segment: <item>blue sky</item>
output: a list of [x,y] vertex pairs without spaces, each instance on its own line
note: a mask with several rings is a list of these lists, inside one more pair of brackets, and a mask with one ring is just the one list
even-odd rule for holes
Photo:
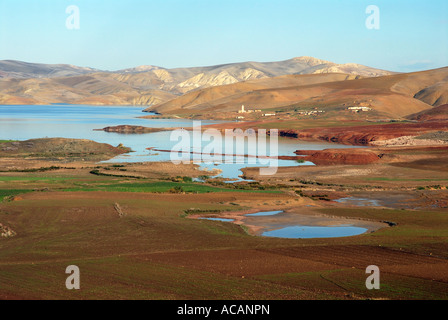
[[[64,63],[110,70],[115,70],[142,65],[155,65],[168,68],[212,65],[245,61],[277,61],[299,56],[311,56],[340,63],[352,62],[395,71],[413,71],[448,66],[448,1],[444,0],[287,0],[49,0],[0,0],[0,60],[11,59],[43,63]],[[380,10],[380,30],[370,30],[365,27],[367,5],[376,5]],[[80,30],[70,30],[66,28],[66,7],[76,5],[80,11]]]

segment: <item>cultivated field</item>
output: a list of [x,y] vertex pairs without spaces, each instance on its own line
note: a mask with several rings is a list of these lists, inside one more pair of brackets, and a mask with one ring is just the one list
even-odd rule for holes
[[[446,248],[448,237],[448,217],[442,203],[435,205],[430,200],[446,198],[443,190],[422,190],[406,193],[423,207],[419,210],[401,208],[392,199],[388,208],[356,207],[319,198],[319,192],[327,189],[329,198],[355,195],[364,189],[352,187],[356,181],[340,180],[341,187],[317,184],[288,186],[292,179],[282,179],[281,171],[277,181],[266,181],[238,188],[210,183],[192,183],[189,178],[176,177],[170,164],[155,166],[148,170],[148,165],[106,166],[98,170],[110,175],[92,174],[88,164],[79,167],[70,169],[55,169],[44,172],[5,172],[0,175],[0,195],[5,198],[0,207],[0,223],[14,231],[15,236],[0,239],[0,298],[5,299],[295,299],[446,299],[448,290],[448,252]],[[298,214],[323,215],[377,222],[386,221],[394,224],[361,236],[330,239],[279,239],[254,236],[246,227],[228,223],[194,219],[190,218],[192,212],[206,216],[224,216],[234,212],[289,210]],[[81,291],[68,291],[65,287],[65,267],[76,264],[81,270]],[[370,265],[378,265],[381,271],[381,290],[367,291],[365,268]],[[117,177],[125,172],[127,176],[137,175],[141,178]],[[311,168],[295,168],[306,174]],[[423,202],[418,194],[424,194],[429,200]],[[187,166],[185,170],[201,172]]]

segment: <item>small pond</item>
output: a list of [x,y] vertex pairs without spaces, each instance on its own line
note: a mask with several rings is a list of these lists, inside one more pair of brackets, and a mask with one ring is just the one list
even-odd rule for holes
[[252,214],[246,214],[245,217],[250,217],[267,216],[272,216],[277,215],[281,213],[283,213],[283,211],[270,211],[266,212],[260,212]]
[[202,220],[218,221],[223,222],[233,222],[236,220],[232,219],[216,218],[199,218]]
[[325,238],[332,238],[353,236],[360,235],[367,232],[367,228],[356,227],[351,225],[341,226],[315,227],[317,226],[292,226],[265,232],[261,236],[268,237],[300,239]]
[[227,218],[199,218],[207,220],[232,223],[242,223],[247,226],[255,227],[258,230],[256,234],[263,237],[297,239],[331,238],[357,236],[368,232],[370,227],[373,227],[369,223],[341,218],[335,218],[324,216],[316,216],[293,213],[289,213],[282,211],[264,211],[245,215],[241,219],[237,218],[233,219]]

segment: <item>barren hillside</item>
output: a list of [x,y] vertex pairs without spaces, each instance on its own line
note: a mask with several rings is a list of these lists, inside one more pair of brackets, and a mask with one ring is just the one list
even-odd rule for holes
[[343,110],[350,106],[370,108],[379,115],[389,117],[403,117],[426,110],[444,103],[448,93],[446,89],[448,82],[448,67],[434,70],[405,74],[398,74],[379,77],[364,78],[357,76],[342,74],[298,75],[250,81],[231,85],[221,86],[195,91],[159,105],[154,106],[148,109],[163,113],[195,113],[215,111],[237,111],[243,104],[252,109],[265,109],[310,106],[321,108],[325,110]]

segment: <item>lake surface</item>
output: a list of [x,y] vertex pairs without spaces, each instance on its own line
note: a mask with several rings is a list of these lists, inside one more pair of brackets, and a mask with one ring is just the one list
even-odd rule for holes
[[[12,106],[2,105],[0,109],[0,139],[7,140],[24,140],[40,138],[52,138],[56,137],[78,139],[87,139],[102,143],[106,143],[116,146],[121,144],[131,148],[134,152],[116,157],[106,162],[114,163],[119,162],[143,162],[170,161],[170,153],[147,150],[147,148],[154,148],[162,150],[171,150],[179,141],[171,141],[171,131],[160,132],[145,134],[121,134],[94,130],[110,126],[127,125],[142,126],[156,128],[188,128],[193,126],[193,121],[184,119],[145,119],[137,118],[149,114],[143,112],[143,107],[117,106],[54,105],[44,106]],[[249,163],[249,158],[239,157],[234,157],[232,164],[220,163],[202,163],[201,168],[210,170],[217,169],[222,170],[220,177],[241,181],[241,168],[267,166],[258,158],[255,163]],[[353,146],[348,146],[319,142],[301,142],[291,139],[279,138],[278,155],[294,155],[294,151],[299,149],[318,150],[329,148],[347,148]],[[278,160],[278,166],[313,165],[309,162],[299,164],[295,161]],[[201,125],[216,124],[220,121],[201,121]],[[254,155],[251,147],[245,146],[245,154]],[[269,137],[267,142],[269,146]]]

